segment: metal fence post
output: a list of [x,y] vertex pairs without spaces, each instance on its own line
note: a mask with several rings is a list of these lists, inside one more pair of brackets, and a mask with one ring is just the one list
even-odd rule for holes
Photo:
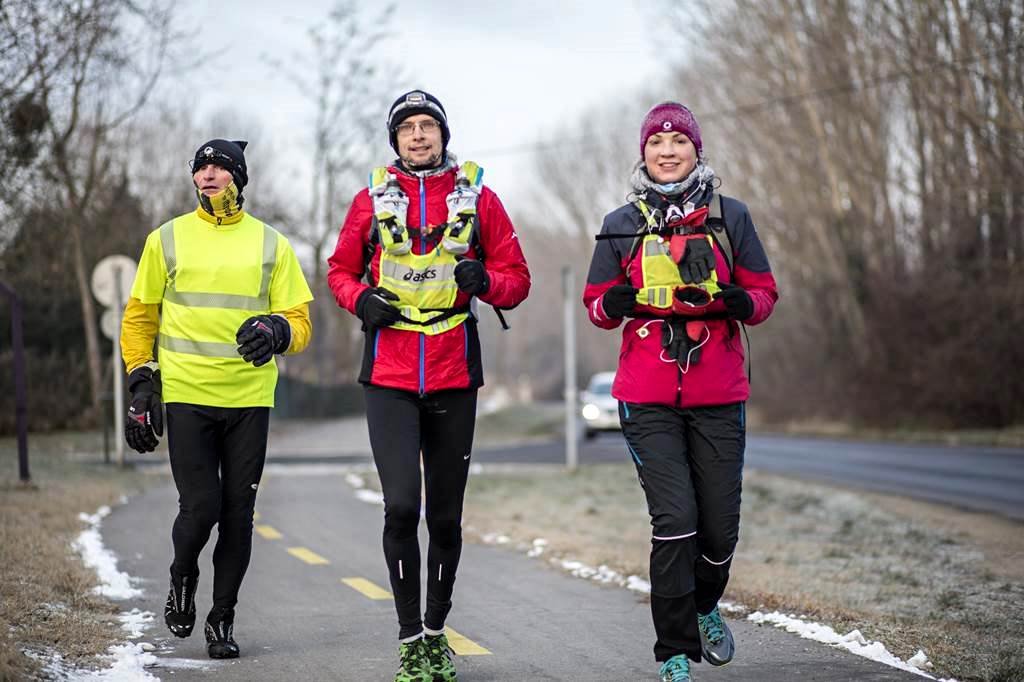
[[27,439],[27,394],[22,322],[20,300],[15,291],[6,285],[0,282],[0,288],[9,298],[11,305],[11,335],[13,355],[13,364],[15,391],[15,407],[19,468],[19,480],[27,485],[30,481]]
[[573,269],[567,265],[562,268],[564,304],[564,354],[565,388],[565,432],[566,466],[569,471],[574,471],[578,465],[578,443],[576,419],[577,407],[576,346],[575,309],[574,304]]

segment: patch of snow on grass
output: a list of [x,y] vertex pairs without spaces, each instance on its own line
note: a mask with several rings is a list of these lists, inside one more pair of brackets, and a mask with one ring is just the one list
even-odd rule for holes
[[540,556],[546,548],[548,543],[546,539],[541,538],[533,539],[532,547],[527,553],[528,557],[534,558]]
[[[806,639],[820,642],[844,649],[854,654],[909,672],[931,679],[936,679],[918,667],[927,664],[927,655],[919,650],[917,654],[906,662],[891,654],[881,642],[869,641],[856,629],[844,635],[840,635],[831,627],[777,612],[765,613],[757,611],[748,616],[747,620],[759,624],[770,624]],[[943,680],[940,682],[955,682],[952,680]]]
[[103,506],[94,514],[80,513],[78,518],[89,525],[72,543],[72,547],[80,554],[85,565],[95,570],[100,581],[99,585],[93,588],[93,592],[110,598],[123,600],[143,595],[142,591],[132,586],[130,577],[117,569],[117,560],[114,554],[104,547],[100,535],[101,520],[111,512],[110,506]]
[[143,632],[154,622],[155,613],[148,611],[142,611],[138,608],[134,608],[129,612],[122,612],[118,617],[122,624],[122,628],[127,631],[129,639],[136,639],[142,636]]

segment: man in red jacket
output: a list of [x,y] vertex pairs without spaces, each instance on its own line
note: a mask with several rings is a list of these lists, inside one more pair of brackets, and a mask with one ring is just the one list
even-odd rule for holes
[[[356,194],[329,262],[328,282],[340,306],[361,318],[366,336],[360,382],[364,384],[370,440],[385,499],[384,551],[398,613],[401,664],[395,682],[456,678],[444,630],[461,550],[461,515],[474,431],[477,390],[484,384],[474,299],[499,308],[513,308],[527,297],[531,278],[514,229],[498,197],[480,182],[483,170],[471,162],[460,165],[447,149],[450,133],[445,111],[435,96],[414,90],[399,97],[388,112],[389,140],[399,157],[388,167],[373,170],[369,187]],[[429,536],[426,613],[420,613],[420,554],[417,536],[421,494],[421,454]]]

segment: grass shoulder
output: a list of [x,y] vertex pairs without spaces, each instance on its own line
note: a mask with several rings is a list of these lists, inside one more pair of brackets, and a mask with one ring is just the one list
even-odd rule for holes
[[70,544],[84,527],[78,516],[81,512],[93,513],[102,505],[111,505],[141,489],[146,478],[133,470],[102,464],[102,434],[72,432],[29,436],[31,486],[19,483],[17,449],[14,438],[0,438],[0,630],[9,635],[0,639],[0,680],[30,679],[38,674],[39,662],[25,652],[47,656],[56,652],[75,667],[96,667],[98,654],[105,653],[110,645],[125,638],[116,619],[118,609],[110,602],[92,593],[98,577],[83,565]]
[[[1024,622],[1018,617],[1024,601],[1024,569],[1019,559],[1024,553],[1024,524],[880,495],[868,495],[751,471],[745,478],[741,535],[727,598],[751,608],[796,612],[817,618],[844,632],[858,627],[867,637],[885,642],[892,652],[906,660],[923,647],[941,675],[964,680],[1009,680],[1024,677]],[[578,560],[593,566],[604,564],[621,573],[647,576],[650,530],[645,499],[631,465],[590,465],[570,474],[556,467],[509,470],[473,476],[467,491],[465,518],[469,538],[498,533],[511,537],[510,546],[529,545],[537,537],[548,541],[546,556]]]

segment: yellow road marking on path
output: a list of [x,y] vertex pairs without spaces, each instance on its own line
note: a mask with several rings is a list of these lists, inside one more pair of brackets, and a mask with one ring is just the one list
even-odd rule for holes
[[[462,635],[450,627],[446,627],[446,634],[452,650],[458,655],[470,656],[475,655],[492,655],[492,652]],[[364,578],[357,577],[341,578],[341,582],[361,593],[368,598],[375,600],[384,600],[392,598],[391,592]]]
[[450,645],[453,651],[458,655],[470,656],[475,655],[491,655],[492,652],[460,634],[451,628],[446,626],[446,633]]
[[392,598],[391,593],[385,589],[366,579],[358,577],[352,577],[348,578],[342,578],[341,582],[354,589],[370,599],[375,600],[388,600]]
[[254,526],[254,530],[265,539],[272,540],[280,539],[282,537],[281,533],[271,526],[267,525],[260,525],[258,524]]
[[308,549],[303,547],[291,547],[287,549],[288,553],[305,562],[312,565],[324,565],[329,564],[329,561],[323,557]]
[[254,511],[253,514],[253,520],[255,521],[259,521],[261,517],[260,513],[258,511]]

